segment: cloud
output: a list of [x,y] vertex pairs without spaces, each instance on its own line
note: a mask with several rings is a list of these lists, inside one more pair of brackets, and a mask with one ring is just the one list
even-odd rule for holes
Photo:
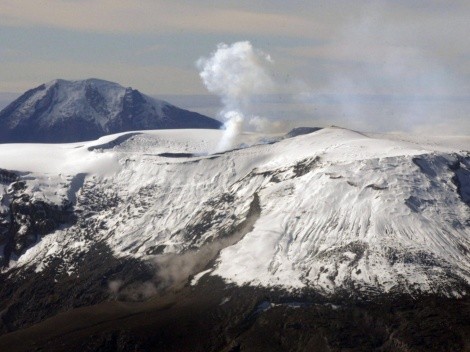
[[3,0],[0,9],[0,18],[3,25],[14,26],[25,26],[38,25],[87,31],[133,33],[156,33],[161,34],[180,30],[205,33],[262,34],[271,34],[275,33],[285,36],[291,36],[304,34],[319,26],[306,19],[299,16],[262,12],[254,12],[247,9],[235,9],[228,6],[223,7],[205,6],[199,2],[191,3],[178,1],[148,0],[135,1],[121,0],[90,0],[74,1],[52,0]]
[[162,65],[151,65],[145,66],[114,62],[104,63],[86,63],[78,61],[60,61],[34,60],[29,62],[8,62],[2,63],[2,79],[0,83],[0,92],[21,92],[56,78],[70,79],[99,78],[119,83],[125,86],[131,86],[147,94],[178,93],[191,93],[200,89],[201,85],[196,69],[191,68],[187,69]]

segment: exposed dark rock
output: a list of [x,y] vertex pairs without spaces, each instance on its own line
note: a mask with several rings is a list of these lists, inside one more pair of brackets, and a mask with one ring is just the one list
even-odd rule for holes
[[18,180],[19,176],[15,173],[11,171],[3,169],[0,169],[0,183],[8,185]]
[[436,202],[434,200],[422,199],[416,196],[410,196],[405,200],[405,204],[414,212],[416,212],[416,213],[421,211],[425,208],[430,205],[432,205]]
[[10,185],[9,192],[2,201],[8,208],[7,213],[0,213],[0,245],[4,244],[2,256],[3,258],[2,266],[7,268],[12,254],[18,256],[22,254],[31,246],[36,243],[41,236],[44,236],[58,229],[60,225],[71,224],[77,220],[70,203],[66,203],[59,205],[53,204],[49,204],[41,200],[32,199],[30,195],[24,192],[26,185],[25,181],[19,180],[17,175],[7,170],[3,171],[4,179],[17,180]]
[[26,327],[39,322],[58,313],[79,307],[98,303],[110,298],[109,281],[121,279],[123,288],[136,281],[143,281],[150,280],[153,276],[154,272],[151,266],[134,259],[120,259],[114,258],[109,248],[102,243],[98,243],[89,250],[74,257],[79,271],[69,274],[57,270],[62,265],[61,258],[54,258],[39,272],[35,272],[33,268],[21,271],[15,269],[9,272],[8,279],[6,274],[0,274],[0,283],[8,282],[8,285],[0,285],[0,334]]
[[293,129],[285,135],[285,138],[292,138],[298,136],[312,133],[322,129],[323,128],[315,127],[298,127]]
[[316,157],[312,159],[306,159],[298,163],[294,166],[293,170],[295,177],[300,177],[310,172],[316,165],[319,162],[320,158]]
[[412,162],[419,167],[420,170],[429,177],[434,178],[432,177],[436,177],[436,174],[432,167],[428,163],[428,161],[424,159],[419,157],[414,157],[416,158],[412,158]]
[[366,188],[370,188],[374,190],[384,190],[388,188],[388,186],[386,186],[375,184],[369,184],[371,185],[367,185]]
[[266,351],[378,351],[385,352],[466,351],[470,340],[470,305],[468,299],[455,300],[430,296],[415,300],[408,296],[395,296],[385,295],[368,302],[354,301],[350,297],[336,296],[328,300],[316,294],[307,292],[294,294],[272,289],[228,286],[218,278],[208,277],[195,287],[187,287],[176,293],[172,292],[143,303],[106,302],[93,306],[75,309],[56,316],[33,327],[0,337],[0,346],[9,351],[25,351],[34,346],[39,349],[50,351],[77,350],[92,351]]
[[452,182],[456,185],[458,194],[463,202],[470,206],[470,158],[465,158],[458,156],[455,164],[448,166],[454,172],[454,176],[452,178]]
[[171,153],[167,152],[165,153],[161,153],[157,155],[159,156],[169,158],[189,158],[197,156],[191,153]]

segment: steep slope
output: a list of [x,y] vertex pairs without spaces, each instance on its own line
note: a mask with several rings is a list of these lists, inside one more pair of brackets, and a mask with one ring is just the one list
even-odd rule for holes
[[[35,155],[34,162],[25,162],[19,157],[32,147],[25,145],[0,145],[1,166],[6,169],[32,173],[18,175],[23,187],[5,186],[3,205],[4,222],[8,222],[8,205],[15,199],[26,199],[26,204],[34,204],[34,200],[62,206],[73,204],[81,221],[44,237],[27,251],[16,250],[17,259],[11,257],[10,268],[34,267],[38,272],[60,259],[66,272],[80,274],[74,258],[97,242],[105,243],[117,257],[156,261],[157,265],[168,268],[179,255],[192,257],[181,269],[181,277],[167,277],[163,269],[157,276],[156,286],[167,280],[183,282],[212,263],[211,273],[239,285],[249,284],[294,289],[312,289],[327,295],[345,291],[359,295],[393,292],[415,294],[426,292],[458,297],[467,294],[470,271],[470,235],[469,218],[470,156],[463,148],[469,145],[466,138],[457,147],[445,142],[436,143],[373,138],[356,132],[337,128],[331,128],[270,144],[261,144],[220,154],[202,154],[215,148],[221,131],[164,131],[112,136],[84,144],[35,146],[28,154]],[[255,201],[259,210],[252,219]]]
[[56,80],[30,90],[25,93],[0,112],[0,143],[11,142],[70,142],[91,140],[107,134],[133,130],[189,128],[221,128],[221,123],[208,117],[192,112],[178,108],[166,102],[149,97],[131,88],[125,88],[115,83],[94,79],[77,81]]
[[[0,144],[0,251],[4,268],[0,274],[0,330],[0,349],[26,351],[33,345],[49,350],[135,350],[191,350],[212,351],[259,350],[444,351],[465,351],[469,344],[468,299],[470,272],[470,138],[422,138],[394,135],[368,135],[339,128],[329,128],[287,139],[244,133],[238,141],[243,148],[214,154],[223,132],[218,130],[168,130],[129,132],[103,137],[96,141],[65,144]],[[150,300],[140,303],[107,302],[107,300]]]

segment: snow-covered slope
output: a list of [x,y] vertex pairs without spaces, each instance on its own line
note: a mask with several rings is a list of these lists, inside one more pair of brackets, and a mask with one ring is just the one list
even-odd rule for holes
[[0,142],[70,142],[94,139],[107,134],[132,130],[170,128],[220,128],[221,123],[208,117],[178,108],[166,102],[152,98],[131,88],[124,88],[118,84],[97,79],[89,79],[77,81],[55,80],[28,91],[0,112]]
[[[386,135],[368,135],[340,128],[327,128],[310,134],[282,140],[276,143],[258,143],[265,137],[254,134],[244,134],[239,143],[252,146],[212,155],[223,132],[215,130],[178,130],[144,131],[107,136],[93,142],[56,145],[0,145],[0,168],[16,171],[20,181],[5,180],[0,186],[3,213],[7,214],[12,198],[27,194],[31,203],[37,199],[50,204],[72,204],[79,221],[68,227],[60,227],[24,251],[16,251],[10,258],[10,269],[33,267],[39,272],[59,257],[63,264],[58,270],[71,274],[78,271],[77,258],[99,240],[106,243],[117,257],[131,257],[159,262],[173,252],[189,256],[181,270],[193,274],[209,269],[205,275],[218,275],[228,282],[243,285],[281,286],[287,289],[308,288],[327,294],[338,292],[402,292],[414,294],[424,291],[459,297],[467,293],[470,276],[470,138],[420,140],[410,136]],[[25,183],[19,190],[14,185],[21,181]]]

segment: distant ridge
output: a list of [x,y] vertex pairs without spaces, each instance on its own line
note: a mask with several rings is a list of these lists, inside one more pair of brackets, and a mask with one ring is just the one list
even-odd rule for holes
[[218,129],[222,125],[219,121],[200,114],[179,108],[164,101],[156,99],[141,93],[137,90],[123,87],[119,84],[97,79],[91,79],[72,81],[57,79],[27,91],[0,112],[0,143],[17,142],[41,142],[52,143],[75,142],[95,139],[108,134],[136,130],[193,128]]

